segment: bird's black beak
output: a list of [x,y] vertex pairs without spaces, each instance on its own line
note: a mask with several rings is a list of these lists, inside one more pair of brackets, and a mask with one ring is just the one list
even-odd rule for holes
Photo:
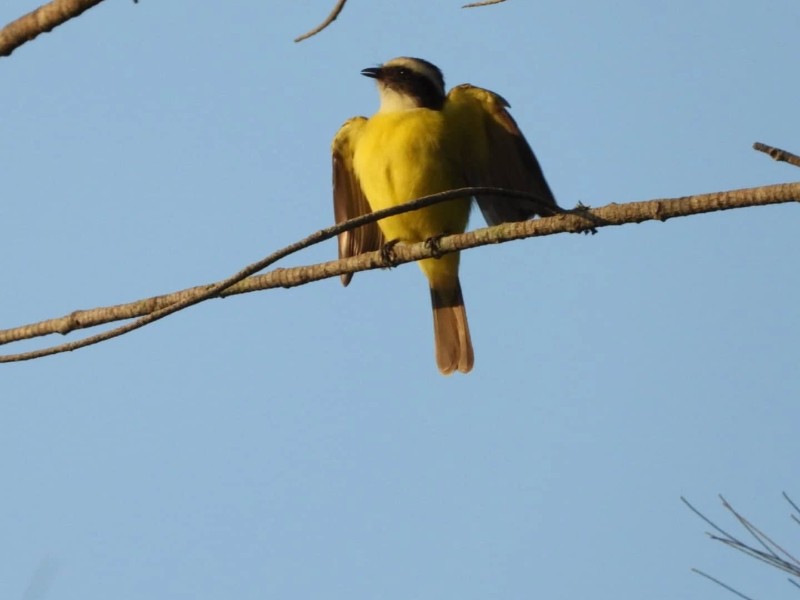
[[380,78],[382,71],[381,67],[369,67],[371,68],[366,68],[361,71],[361,74],[364,76],[376,79]]

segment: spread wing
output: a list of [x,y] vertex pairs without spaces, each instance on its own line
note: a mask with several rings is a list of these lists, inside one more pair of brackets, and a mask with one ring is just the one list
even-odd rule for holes
[[[334,138],[332,146],[334,216],[337,224],[341,222],[372,212],[364,195],[353,167],[353,157],[355,145],[366,121],[365,117],[355,117],[345,122]],[[372,223],[338,235],[339,258],[351,257],[365,252],[377,250],[383,245],[383,238],[377,223]],[[353,274],[342,274],[341,278],[342,284],[347,286]]]
[[509,105],[502,97],[490,91],[464,83],[452,89],[449,93],[445,108],[450,114],[448,120],[458,129],[453,135],[461,141],[466,180],[472,186],[484,186],[497,187],[526,192],[536,196],[538,201],[487,195],[476,197],[478,204],[488,224],[493,225],[505,222],[526,220],[536,215],[548,216],[561,211],[547,183],[536,157],[507,109]]

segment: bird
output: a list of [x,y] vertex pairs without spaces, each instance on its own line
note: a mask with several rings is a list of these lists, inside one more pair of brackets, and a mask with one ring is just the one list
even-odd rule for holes
[[[488,225],[553,215],[561,211],[530,146],[507,110],[511,105],[497,93],[468,84],[457,85],[447,93],[441,69],[424,59],[398,56],[376,67],[363,68],[361,74],[376,81],[380,102],[377,112],[369,118],[359,116],[348,119],[336,133],[332,145],[334,217],[337,223],[427,195],[470,186],[505,188],[532,194],[537,200],[515,199],[483,193],[475,198]],[[474,355],[459,276],[459,253],[417,261],[428,281],[433,314],[435,354],[438,370],[446,376],[456,371],[467,374],[474,366]],[[390,244],[425,242],[434,244],[441,236],[465,232],[473,198],[463,197],[387,218],[338,235],[339,258],[390,248]],[[340,281],[347,287],[353,274],[343,274]]]

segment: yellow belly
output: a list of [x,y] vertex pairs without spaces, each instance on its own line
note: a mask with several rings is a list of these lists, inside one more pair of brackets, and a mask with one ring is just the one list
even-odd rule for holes
[[[354,157],[354,168],[366,197],[372,209],[377,210],[397,205],[422,196],[464,186],[464,179],[458,171],[457,162],[447,156],[457,156],[449,152],[444,135],[444,122],[442,112],[425,109],[415,109],[386,113],[379,113],[369,119],[360,138]],[[414,242],[422,241],[436,235],[461,232],[466,228],[469,212],[469,198],[441,204],[383,220],[379,224],[387,239]]]
[[[366,197],[373,211],[398,205],[422,196],[465,186],[465,179],[459,169],[459,150],[445,139],[443,113],[423,108],[402,111],[379,113],[369,119],[359,140],[354,156],[354,168]],[[462,232],[466,229],[470,207],[470,197],[439,204],[382,220],[378,223],[387,241],[420,242],[436,236]],[[458,254],[451,254],[436,260],[426,260],[418,263],[430,280],[449,280],[457,276]]]

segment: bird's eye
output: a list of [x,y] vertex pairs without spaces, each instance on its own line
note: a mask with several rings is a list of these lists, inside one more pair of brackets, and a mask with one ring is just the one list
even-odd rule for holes
[[404,77],[408,75],[408,70],[404,68],[400,68],[397,72],[399,76]]

